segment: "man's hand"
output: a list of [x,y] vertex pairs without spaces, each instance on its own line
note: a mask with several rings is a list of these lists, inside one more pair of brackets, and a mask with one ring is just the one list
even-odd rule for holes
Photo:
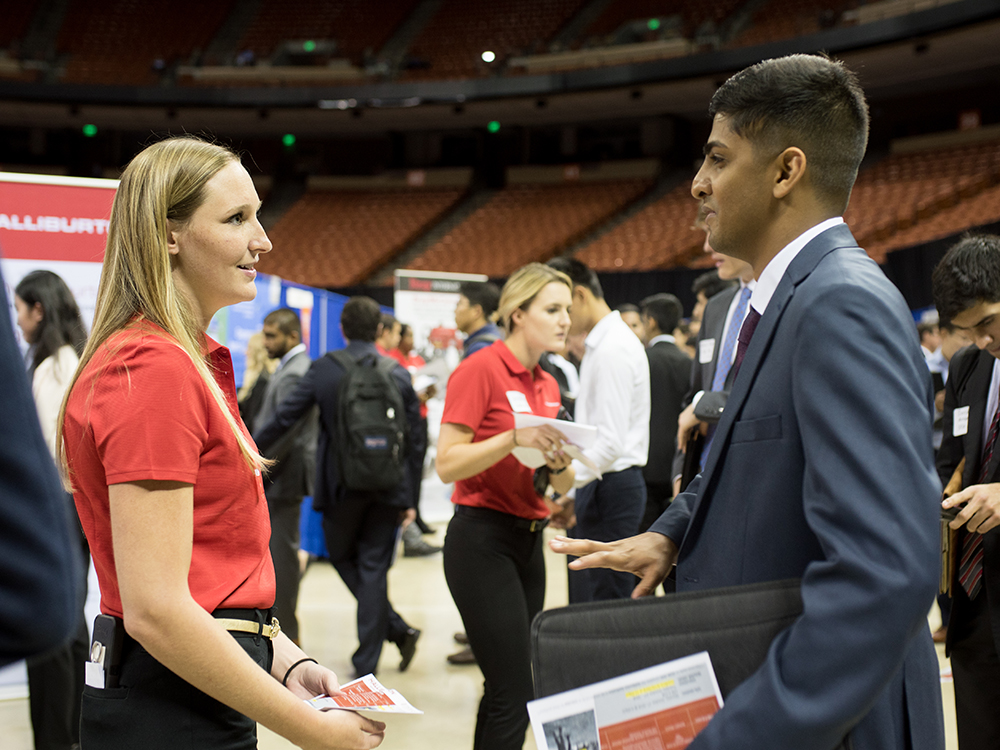
[[968,531],[983,534],[1000,525],[1000,483],[973,485],[950,496],[942,502],[942,507],[948,509],[964,505],[965,506],[949,524],[950,528],[957,529],[965,525]]
[[678,418],[677,446],[682,452],[686,452],[686,447],[690,434],[696,429],[701,429],[703,435],[707,433],[707,424],[699,420],[694,413],[694,404],[689,404],[681,413]]
[[646,532],[639,535],[609,543],[586,540],[576,540],[559,536],[550,541],[550,548],[555,552],[579,557],[568,565],[571,569],[580,570],[591,568],[608,568],[622,572],[628,572],[640,577],[641,581],[632,592],[632,599],[650,595],[664,580],[676,561],[678,548],[670,538],[656,532]]

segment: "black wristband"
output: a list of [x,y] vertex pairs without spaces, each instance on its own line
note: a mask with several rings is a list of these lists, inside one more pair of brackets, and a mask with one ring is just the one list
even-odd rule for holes
[[287,682],[292,671],[298,666],[304,663],[309,662],[318,663],[316,660],[310,657],[306,657],[297,661],[290,666],[287,670],[282,680],[282,685],[287,688]]
[[558,469],[553,469],[549,468],[549,472],[550,476],[557,475],[561,474],[561,473],[565,472],[569,465],[568,465]]

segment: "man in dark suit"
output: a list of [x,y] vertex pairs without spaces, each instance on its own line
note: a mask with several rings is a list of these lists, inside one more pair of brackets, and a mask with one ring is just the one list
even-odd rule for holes
[[690,376],[691,360],[676,344],[672,334],[680,321],[683,308],[675,295],[661,293],[643,299],[640,305],[642,324],[645,335],[646,354],[649,362],[651,395],[649,437],[649,456],[643,472],[647,490],[646,509],[639,530],[644,532],[668,506],[675,493],[672,487],[671,464],[676,448],[677,421]]
[[803,750],[944,749],[939,670],[926,618],[938,586],[940,484],[934,467],[931,432],[933,390],[908,309],[900,294],[854,240],[842,219],[867,141],[868,109],[856,77],[840,64],[821,56],[796,55],[758,63],[729,79],[712,97],[713,128],[691,191],[700,202],[715,249],[751,263],[757,279],[750,312],[741,332],[735,379],[703,471],[645,534],[609,543],[556,539],[553,549],[583,556],[573,566],[607,566],[636,573],[642,579],[633,595],[649,593],[675,563],[678,592],[800,577],[803,613],[774,640],[761,667],[727,696],[725,704],[689,746],[690,750],[789,748]]
[[[324,356],[314,362],[288,397],[279,406],[272,420],[255,432],[254,437],[260,449],[266,451],[315,404],[319,407],[320,425],[314,507],[323,512],[323,525],[327,548],[332,563],[358,602],[357,618],[359,646],[352,659],[357,676],[375,672],[384,640],[396,643],[401,653],[400,671],[405,670],[413,657],[420,631],[409,626],[390,606],[387,589],[387,574],[392,561],[399,526],[403,517],[412,506],[412,496],[406,479],[394,490],[382,492],[348,490],[340,484],[335,447],[338,437],[338,392],[345,370],[331,356]],[[341,328],[347,343],[346,352],[356,361],[379,356],[374,343],[381,326],[381,312],[377,302],[368,297],[352,297],[344,306],[341,317]],[[418,429],[419,403],[407,371],[397,363],[392,373],[402,395],[410,432]]]
[[677,450],[673,459],[673,494],[678,494],[682,489],[682,477],[687,447],[697,429],[705,439],[692,443],[701,450],[695,466],[703,468],[711,441],[711,435],[723,412],[735,374],[732,365],[735,360],[737,335],[749,310],[749,299],[755,284],[752,267],[744,260],[714,252],[707,234],[702,249],[712,257],[720,280],[734,283],[711,297],[705,305],[696,345],[696,356],[691,372],[689,390],[683,400],[683,409],[678,418],[676,441]]
[[[295,643],[299,642],[299,631],[296,613],[301,568],[298,560],[300,508],[304,497],[313,495],[318,427],[318,411],[314,408],[306,412],[269,450],[266,457],[277,461],[266,477],[265,488],[271,524],[270,550],[275,569],[276,587],[275,605],[283,630]],[[261,406],[254,423],[255,428],[262,427],[272,419],[278,407],[292,392],[309,367],[311,360],[302,339],[301,323],[297,313],[288,307],[271,311],[263,321],[264,346],[270,358],[279,360],[278,368],[268,381]]]
[[959,746],[962,750],[995,748],[1000,740],[1000,715],[996,710],[1000,696],[1000,540],[996,529],[1000,522],[1000,451],[995,443],[1000,411],[997,407],[1000,379],[1000,236],[967,237],[948,251],[933,274],[934,297],[943,323],[969,335],[974,344],[953,355],[946,384],[941,446],[938,453],[938,471],[945,485],[964,457],[963,489],[946,500],[943,507],[959,511],[950,524],[957,531],[957,564],[953,571],[951,612],[945,645],[953,668]]

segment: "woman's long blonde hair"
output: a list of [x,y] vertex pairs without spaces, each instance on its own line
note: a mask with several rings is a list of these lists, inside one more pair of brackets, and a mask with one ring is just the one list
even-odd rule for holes
[[563,283],[572,291],[572,282],[567,275],[545,264],[532,262],[514,272],[502,288],[498,309],[498,317],[508,337],[513,331],[512,314],[519,309],[526,310],[539,292],[551,283]]
[[111,336],[125,329],[137,318],[148,320],[166,331],[190,358],[237,439],[241,453],[251,467],[262,468],[271,463],[261,457],[238,424],[206,360],[204,331],[190,301],[176,288],[171,271],[171,257],[168,251],[168,222],[175,228],[183,227],[205,200],[205,184],[230,163],[241,161],[238,156],[227,148],[190,136],[169,138],[151,145],[137,155],[125,169],[114,197],[92,331],[60,413],[58,438],[59,462],[68,478],[69,474],[62,432],[66,404],[80,374]]

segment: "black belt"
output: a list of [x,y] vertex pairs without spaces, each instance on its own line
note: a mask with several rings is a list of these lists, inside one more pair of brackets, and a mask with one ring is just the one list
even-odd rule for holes
[[277,619],[271,616],[271,610],[251,609],[218,609],[212,613],[214,618],[220,621],[226,629],[232,632],[245,632],[255,635],[261,635],[273,640],[280,633],[280,625]]
[[505,526],[536,533],[541,531],[549,524],[549,518],[537,519],[526,519],[492,509],[463,505],[455,505],[455,515]]

